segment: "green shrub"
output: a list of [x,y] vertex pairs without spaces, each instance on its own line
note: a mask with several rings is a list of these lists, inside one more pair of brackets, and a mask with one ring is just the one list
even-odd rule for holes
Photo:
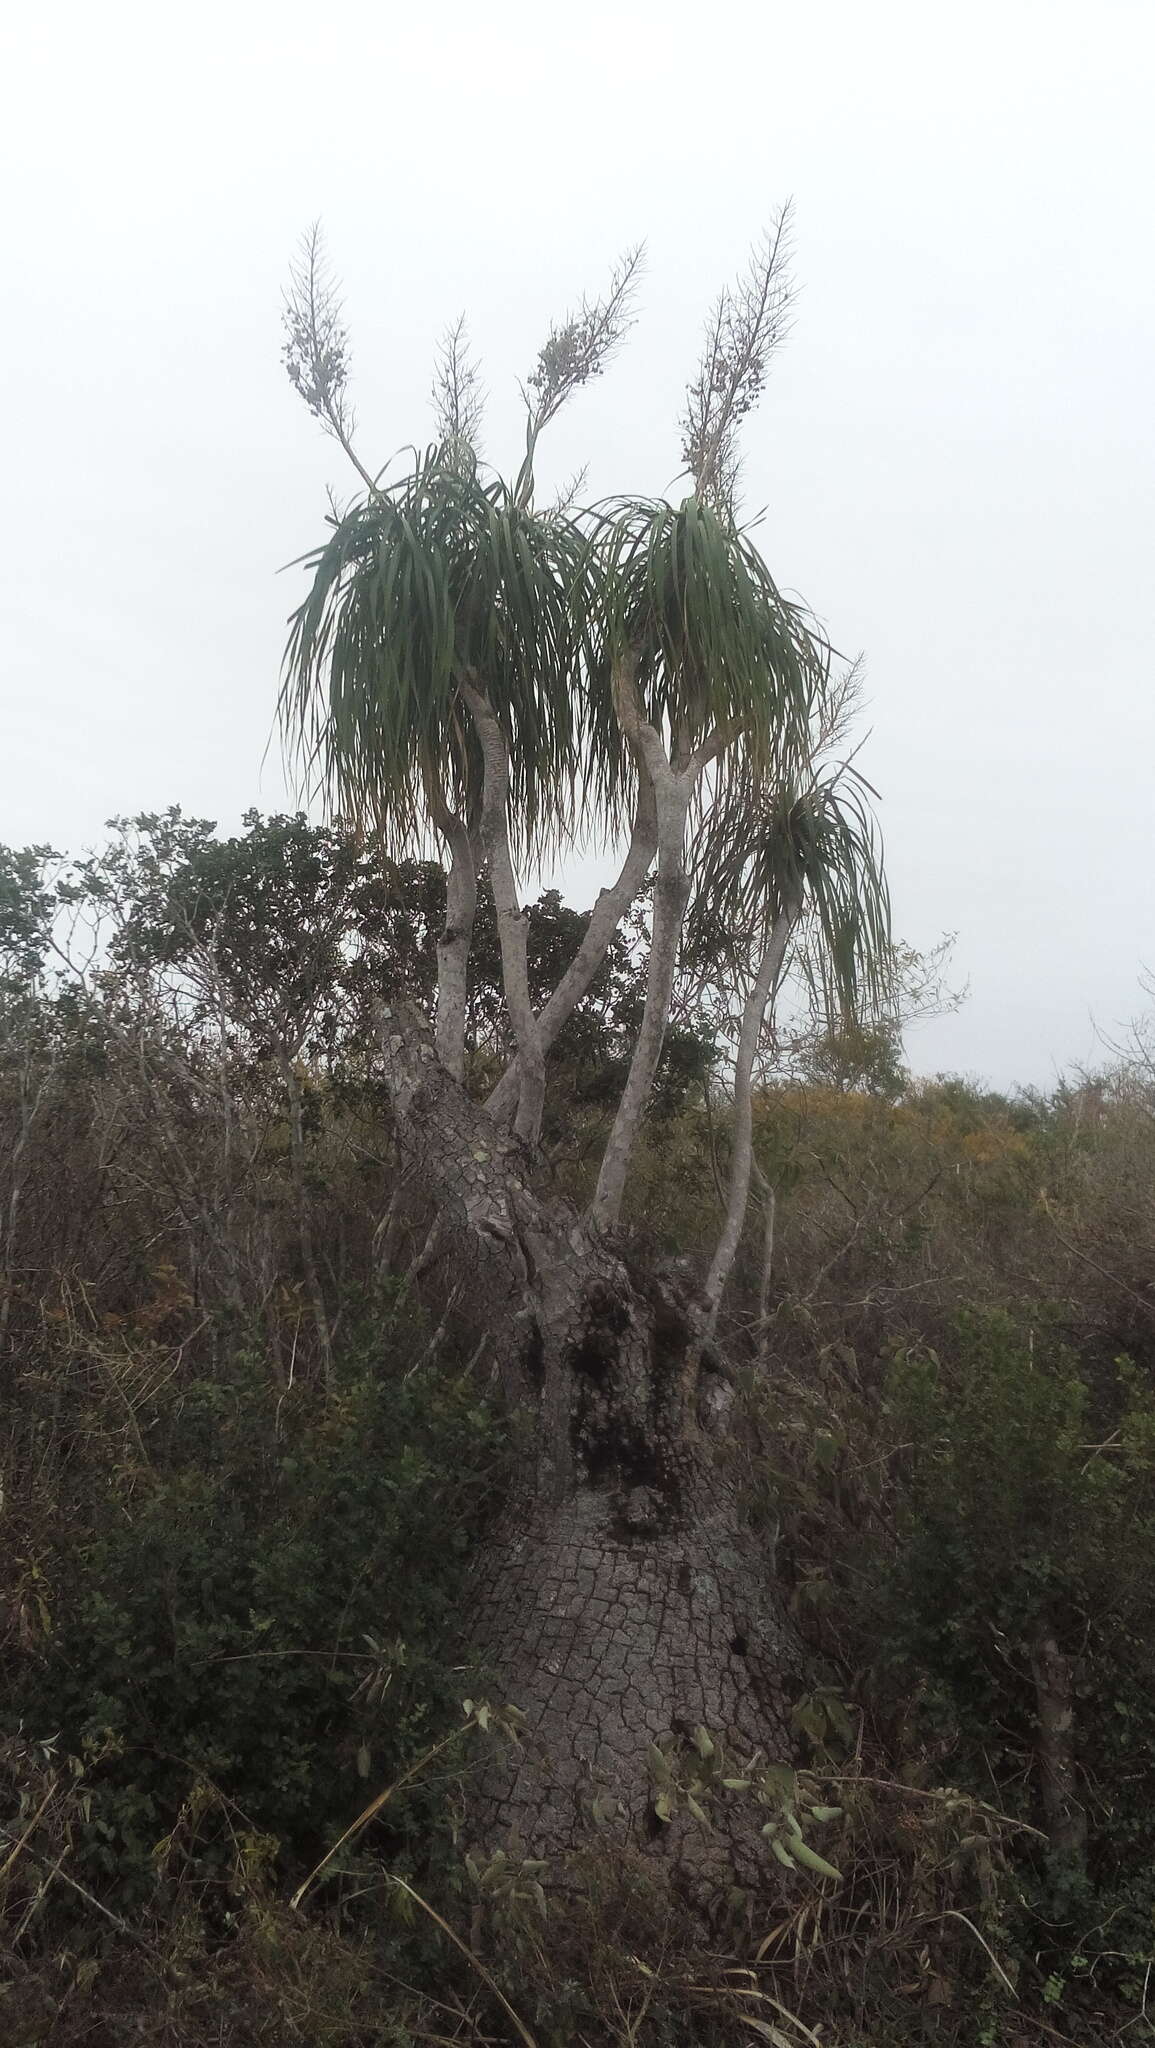
[[[495,1481],[492,1427],[472,1388],[443,1374],[410,1376],[365,1345],[345,1357],[330,1391],[278,1384],[256,1350],[232,1349],[212,1368],[141,1391],[141,1364],[106,1353],[99,1373],[43,1374],[21,1392],[39,1405],[40,1477],[53,1480],[51,1497],[23,1501],[23,1557],[12,1566],[37,1588],[21,1651],[5,1660],[0,1705],[8,1738],[55,1738],[55,1756],[83,1782],[70,1866],[125,1910],[148,1897],[164,1859],[157,1846],[179,1831],[182,1862],[210,1879],[228,1864],[240,1828],[286,1879],[312,1861],[375,1791],[460,1715],[461,1680],[445,1660],[470,1536]],[[420,1794],[400,1805],[390,1824],[418,1845],[430,1819]]]
[[1020,1898],[1029,1909],[1021,1938],[1053,1985],[1077,1984],[1094,1958],[1099,1992],[1113,1979],[1123,1996],[1138,1996],[1155,1926],[1155,1806],[1146,1795],[1155,1740],[1155,1399],[1145,1378],[1124,1360],[1107,1388],[1042,1327],[1026,1334],[1007,1317],[963,1315],[951,1347],[898,1357],[885,1390],[889,1426],[895,1445],[894,1548],[878,1578],[876,1620],[891,1681],[918,1699],[917,1721],[928,1749],[943,1755],[942,1771],[971,1788],[1041,1823],[1038,1710],[1031,1649],[1044,1629],[1057,1641],[1072,1670],[1071,1746],[1088,1825],[1086,1868],[1041,1855],[1019,1868]]

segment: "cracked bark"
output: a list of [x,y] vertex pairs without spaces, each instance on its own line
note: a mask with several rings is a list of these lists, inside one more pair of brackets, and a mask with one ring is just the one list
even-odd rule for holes
[[561,1204],[542,1202],[530,1184],[532,1156],[512,1132],[501,1130],[451,1081],[419,1019],[398,1005],[382,1013],[382,1038],[403,1147],[446,1221],[455,1271],[491,1339],[507,1395],[532,1418],[531,1446],[508,1509],[479,1558],[473,1586],[471,1640],[493,1674],[495,1701],[513,1703],[526,1717],[526,1749],[495,1754],[470,1790],[473,1838],[494,1844],[513,1831],[532,1852],[555,1858],[587,1835],[597,1793],[613,1795],[616,1831],[701,1882],[754,1881],[767,1870],[766,1848],[749,1813],[735,1836],[679,1821],[662,1831],[654,1821],[644,1751],[659,1736],[704,1724],[740,1751],[789,1755],[784,1689],[799,1669],[798,1653],[777,1602],[766,1553],[744,1527],[716,1432],[723,1390],[703,1354],[700,1307],[670,1280],[630,1266],[613,1240]]

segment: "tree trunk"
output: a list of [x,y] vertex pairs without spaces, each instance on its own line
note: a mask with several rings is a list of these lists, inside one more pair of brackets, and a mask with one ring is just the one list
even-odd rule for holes
[[1035,1685],[1038,1728],[1038,1754],[1043,1809],[1052,1852],[1063,1861],[1079,1870],[1084,1866],[1086,1843],[1086,1814],[1079,1799],[1075,1757],[1073,1687],[1069,1658],[1061,1651],[1055,1631],[1045,1620],[1038,1623],[1031,1642],[1032,1673]]
[[483,755],[483,805],[481,833],[487,855],[500,949],[503,984],[518,1052],[519,1096],[513,1127],[518,1136],[535,1145],[540,1134],[545,1097],[545,1056],[539,1023],[530,998],[528,962],[528,910],[520,909],[509,834],[509,752],[505,735],[489,701],[468,677],[459,678],[459,690],[468,706]]
[[690,806],[703,771],[736,733],[730,726],[720,726],[694,751],[684,733],[674,730],[669,755],[657,730],[644,718],[637,682],[636,652],[626,648],[615,665],[613,687],[615,711],[623,737],[634,753],[640,777],[648,775],[653,793],[657,835],[658,870],[654,893],[653,924],[643,1016],[627,1079],[605,1151],[590,1212],[591,1221],[602,1229],[612,1229],[619,1221],[629,1167],[651,1093],[669,1017],[677,960],[692,885],[685,865],[685,835]]
[[483,853],[478,833],[471,829],[464,803],[460,814],[453,810],[435,772],[427,768],[422,779],[430,817],[448,852],[445,922],[437,942],[437,996],[434,1025],[437,1050],[443,1064],[458,1083],[464,1081],[469,967]]
[[724,1290],[736,1256],[746,1218],[753,1161],[753,1069],[762,1034],[767,1007],[776,987],[799,908],[793,904],[782,910],[771,928],[743,1015],[736,1061],[730,1172],[725,1220],[704,1287],[709,1331],[713,1334]]
[[684,836],[693,783],[667,770],[655,789],[659,832],[658,874],[654,891],[653,924],[643,1016],[626,1083],[603,1158],[591,1211],[592,1218],[603,1228],[615,1226],[619,1219],[629,1166],[656,1075],[668,1020],[678,954],[691,886],[684,864]]
[[442,1062],[457,1082],[464,1078],[469,963],[476,910],[481,851],[475,837],[463,821],[442,801],[432,814],[449,852],[445,923],[437,942],[437,977],[436,1042]]
[[528,1852],[554,1857],[577,1845],[599,1820],[641,1847],[659,1845],[689,1874],[752,1882],[769,1862],[753,1810],[744,1808],[736,1837],[719,1796],[716,1833],[680,1816],[667,1827],[656,1816],[646,1757],[649,1744],[704,1727],[742,1762],[756,1749],[780,1761],[789,1755],[784,1689],[801,1665],[777,1603],[767,1555],[744,1527],[717,1428],[727,1391],[703,1350],[698,1304],[662,1275],[631,1268],[612,1238],[585,1229],[572,1210],[540,1201],[528,1184],[529,1153],[454,1086],[418,1020],[398,1007],[382,1013],[383,1039],[403,1145],[453,1235],[452,1265],[492,1338],[506,1392],[531,1418],[531,1442],[508,1509],[477,1564],[470,1637],[493,1678],[492,1704],[512,1704],[526,1716],[524,1752],[500,1751],[482,1771],[471,1792],[471,1833],[492,1847],[513,1831]]
[[[596,978],[622,920],[638,896],[650,870],[657,845],[657,827],[652,785],[644,769],[640,774],[634,826],[629,847],[616,881],[598,895],[577,953],[538,1017],[543,1054],[548,1054],[564,1026]],[[500,1122],[512,1120],[520,1092],[520,1068],[515,1058],[493,1090],[486,1105],[489,1114]]]
[[724,1748],[733,1774],[759,1750],[772,1761],[790,1760],[787,1687],[798,1671],[797,1651],[773,1605],[768,1558],[740,1527],[731,1488],[704,1470],[672,1499],[636,1443],[605,1471],[579,1457],[573,1485],[559,1502],[533,1498],[519,1503],[485,1553],[476,1578],[473,1641],[497,1679],[497,1703],[512,1702],[526,1717],[524,1752],[503,1751],[488,1765],[474,1797],[473,1829],[490,1848],[515,1835],[533,1853],[552,1859],[581,1843],[600,1818],[638,1850],[657,1849],[684,1869],[727,1882],[753,1883],[768,1867],[753,1810],[722,1798],[709,1804],[710,1833],[683,1810],[671,1825],[658,1821],[646,1752],[672,1735],[680,1737],[691,1765],[693,1731],[702,1727]]

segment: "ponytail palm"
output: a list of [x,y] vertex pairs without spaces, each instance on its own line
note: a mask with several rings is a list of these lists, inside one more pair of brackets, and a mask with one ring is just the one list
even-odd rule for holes
[[330,541],[307,561],[313,585],[291,624],[281,705],[282,720],[334,807],[358,822],[371,821],[397,854],[437,829],[449,854],[446,922],[438,944],[437,1049],[454,1078],[463,1079],[469,953],[481,864],[489,864],[513,1027],[530,1096],[517,1127],[534,1137],[544,1094],[544,1059],[528,994],[525,920],[518,903],[514,857],[556,848],[574,833],[583,756],[579,694],[574,687],[588,604],[589,550],[571,521],[537,516],[498,481],[484,483],[459,446],[430,452],[405,478],[334,520]]
[[482,754],[460,696],[463,679],[483,689],[501,724],[509,750],[510,812],[518,842],[525,851],[564,839],[571,826],[580,755],[574,676],[586,599],[588,549],[571,523],[520,510],[501,482],[483,483],[474,470],[434,449],[397,485],[373,494],[334,522],[330,539],[304,561],[312,586],[291,621],[280,707],[282,721],[309,773],[343,814],[376,822],[396,849],[422,837],[433,789],[462,818],[480,815]]
[[760,946],[784,915],[807,917],[811,936],[805,971],[818,979],[829,1006],[854,1015],[885,1001],[890,950],[890,908],[879,836],[870,805],[871,788],[851,766],[837,766],[800,784],[785,779],[762,782],[746,768],[728,783],[710,821],[709,844],[698,871],[694,920],[738,937],[740,944]]
[[[411,474],[386,487],[353,455],[366,494],[309,561],[311,588],[292,625],[281,715],[333,800],[406,843],[433,825],[453,853],[438,978],[437,1059],[400,1004],[382,1019],[381,1056],[406,1178],[436,1202],[453,1273],[437,1341],[452,1314],[476,1323],[498,1377],[529,1423],[503,1515],[476,1578],[478,1642],[507,1693],[524,1701],[536,1739],[531,1770],[483,1774],[477,1830],[524,1816],[548,1856],[570,1847],[570,1818],[588,1809],[589,1751],[626,1829],[642,1838],[647,1792],[633,1752],[688,1714],[754,1734],[764,1706],[771,1744],[778,1741],[777,1613],[741,1527],[734,1477],[698,1428],[703,1320],[687,1292],[601,1236],[620,1219],[623,1188],[659,1059],[695,874],[707,873],[762,947],[753,1001],[772,989],[804,890],[826,891],[830,922],[862,986],[870,970],[844,900],[854,883],[853,855],[810,765],[832,731],[820,717],[828,659],[733,518],[740,427],[759,397],[789,302],[783,222],[740,285],[719,298],[683,423],[682,451],[694,493],[681,504],[623,498],[586,512],[534,513],[540,435],[570,394],[593,382],[628,324],[636,260],[627,260],[603,298],[553,328],[524,387],[527,455],[512,489],[477,472],[477,387],[454,330],[438,397],[447,448],[414,461]],[[590,986],[623,914],[657,861],[645,1002],[628,1073],[585,1224],[531,1181],[531,1154],[499,1137],[461,1086],[465,1060],[445,1056],[442,957],[468,968],[469,901],[485,853],[516,1060],[487,1107],[530,1142],[538,1133],[549,1039]],[[596,903],[580,947],[546,1003],[535,1012],[513,859],[556,850],[596,825],[631,833],[622,871]],[[289,307],[288,368],[306,404],[347,454],[354,450],[343,327],[318,281],[314,244]],[[556,1715],[559,1677],[577,1703],[578,1755]],[[752,1071],[762,1008],[743,1027]]]
[[715,755],[741,734],[744,754],[755,761],[801,759],[806,748],[810,709],[824,669],[824,652],[808,631],[800,611],[781,596],[757,550],[730,520],[693,496],[677,507],[661,501],[625,500],[611,505],[596,520],[591,538],[604,579],[605,646],[594,679],[590,730],[611,801],[622,769],[621,708],[611,687],[613,669],[628,665],[640,715],[668,744],[673,765],[682,768],[703,747]]
[[[354,460],[366,492],[305,561],[311,587],[291,621],[279,711],[309,778],[343,816],[376,827],[394,853],[414,850],[434,829],[449,852],[447,916],[439,947],[437,1048],[452,1074],[462,1079],[469,951],[480,866],[488,863],[517,1059],[489,1105],[532,1141],[539,1127],[548,1047],[595,977],[617,925],[658,857],[644,1016],[593,1201],[596,1221],[614,1224],[660,1054],[692,887],[686,860],[687,821],[699,822],[697,864],[738,919],[756,897],[772,931],[785,903],[806,895],[823,938],[816,955],[844,1002],[870,968],[881,910],[866,816],[814,776],[815,716],[829,681],[828,652],[780,590],[733,512],[737,428],[759,395],[788,300],[782,223],[737,294],[722,295],[686,423],[686,454],[695,492],[679,505],[631,496],[583,513],[533,511],[533,461],[540,431],[569,394],[597,373],[628,327],[637,259],[623,265],[605,298],[554,330],[529,381],[527,457],[514,487],[480,471],[473,453],[478,396],[455,329],[443,377],[442,442],[385,485],[356,459],[346,397],[347,337],[318,270],[315,240],[289,302],[288,368],[307,403]],[[619,877],[598,899],[580,950],[540,1013],[532,1008],[516,862],[558,855],[583,832],[630,839]]]
[[645,1008],[630,1070],[599,1173],[592,1214],[603,1227],[618,1222],[629,1164],[660,1060],[691,885],[686,866],[686,826],[692,807],[701,808],[705,775],[712,768],[715,791],[725,790],[739,761],[757,773],[774,760],[794,774],[807,746],[812,706],[825,670],[823,657],[792,608],[782,600],[760,558],[728,518],[693,497],[680,507],[631,500],[606,516],[599,537],[606,566],[608,647],[591,694],[591,719],[604,776],[602,801],[612,810],[631,755],[638,776],[650,779],[657,821],[658,866]]
[[798,785],[762,785],[747,772],[732,780],[711,823],[712,845],[699,872],[697,913],[714,937],[725,931],[755,963],[744,1006],[735,1060],[733,1129],[725,1217],[705,1285],[709,1328],[713,1328],[745,1223],[753,1164],[753,1075],[765,1024],[797,927],[808,918],[812,942],[804,954],[807,971],[818,979],[829,1006],[851,1015],[878,1004],[885,994],[890,947],[889,903],[877,834],[869,804],[869,788],[852,768],[842,767]]

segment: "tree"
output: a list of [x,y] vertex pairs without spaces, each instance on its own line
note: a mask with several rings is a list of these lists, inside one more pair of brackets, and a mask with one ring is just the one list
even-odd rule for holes
[[[619,1228],[628,1173],[658,1069],[691,901],[716,887],[745,902],[756,961],[738,1090],[748,1104],[750,1057],[788,941],[804,912],[845,1005],[866,988],[887,919],[863,787],[848,810],[838,770],[818,773],[814,750],[843,697],[827,648],[775,582],[734,512],[738,427],[762,392],[790,299],[784,217],[739,288],[719,301],[682,427],[691,493],[679,504],[633,497],[586,509],[534,506],[540,434],[573,393],[602,371],[630,321],[639,258],[628,256],[602,297],[552,329],[524,388],[527,451],[512,486],[477,461],[479,410],[460,325],[447,346],[438,385],[441,440],[391,482],[360,459],[347,397],[349,342],[314,234],[289,289],[287,362],[294,385],[353,463],[364,492],[306,562],[311,587],[291,623],[281,707],[285,731],[337,810],[401,856],[438,837],[449,854],[447,922],[440,942],[434,1026],[403,998],[381,1009],[382,1052],[403,1149],[452,1234],[509,1399],[532,1416],[532,1440],[506,1520],[477,1579],[476,1635],[508,1697],[526,1714],[535,1747],[515,1772],[494,1765],[475,1824],[514,1825],[549,1851],[567,1846],[595,1808],[644,1838],[652,1806],[642,1759],[646,1742],[681,1727],[715,1727],[750,1747],[787,1745],[782,1684],[793,1653],[766,1569],[710,1441],[725,1403],[709,1332],[731,1253],[720,1247],[706,1293],[633,1258]],[[543,1198],[534,1181],[549,1053],[587,989],[656,859],[643,1010],[588,1216]],[[629,839],[624,861],[548,1001],[535,1005],[516,868],[592,829]],[[482,864],[493,900],[514,1062],[483,1108],[462,1087],[470,957]],[[741,1231],[750,1175],[739,1143],[725,1232]],[[693,1831],[679,1845],[688,1861],[709,1854]]]
[[[890,911],[879,853],[861,779],[848,767],[813,769],[804,787],[777,793],[767,806],[757,790],[735,790],[730,800],[741,816],[723,837],[734,856],[709,873],[710,915],[745,937],[746,973],[739,950],[734,969],[747,988],[736,1052],[731,1157],[724,1224],[703,1286],[711,1335],[745,1222],[753,1165],[753,1100],[755,1063],[787,953],[804,918],[809,919],[811,944],[802,954],[807,967],[819,969],[824,1004],[851,1021],[886,994]],[[815,732],[815,759],[832,734]]]

